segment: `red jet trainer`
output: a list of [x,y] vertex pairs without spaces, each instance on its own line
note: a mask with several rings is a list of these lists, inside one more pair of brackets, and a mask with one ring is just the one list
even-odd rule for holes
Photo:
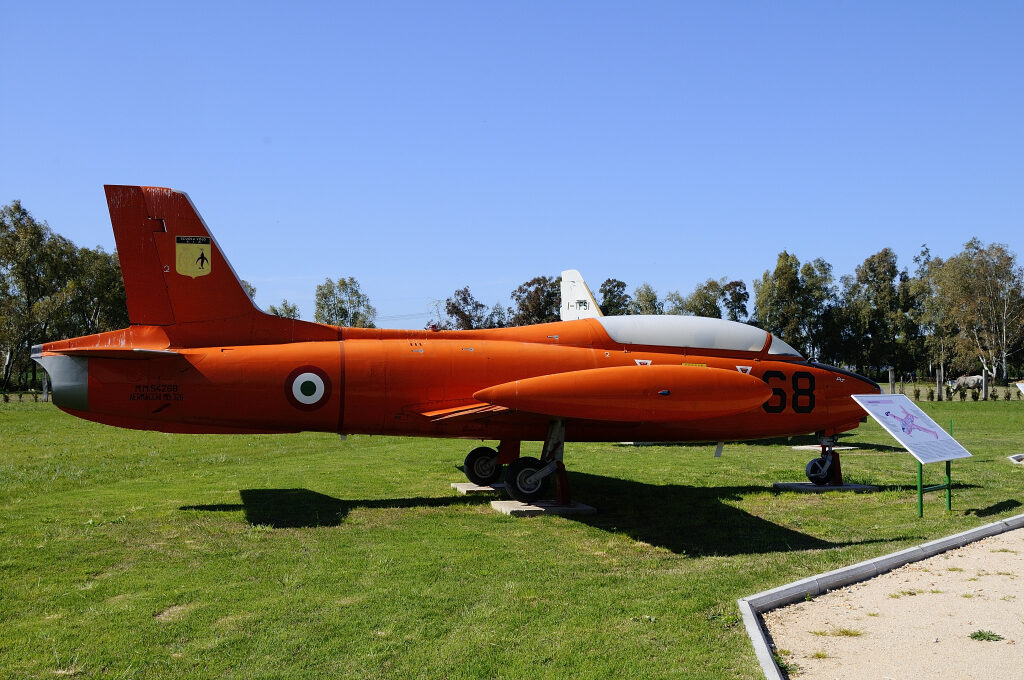
[[[33,356],[51,376],[55,404],[72,415],[113,426],[180,433],[280,433],[308,431],[500,440],[498,448],[477,447],[467,456],[465,470],[470,480],[484,485],[504,478],[509,495],[526,502],[542,496],[553,473],[564,483],[563,448],[564,441],[734,441],[814,433],[823,439],[823,456],[807,466],[817,484],[838,479],[830,444],[835,434],[858,427],[864,413],[849,395],[880,392],[877,384],[859,375],[808,361],[782,340],[749,325],[717,319],[669,315],[602,317],[503,329],[448,331],[345,328],[267,315],[256,307],[186,194],[163,188],[107,185],[106,194],[126,289],[130,326],[125,329],[34,346]],[[522,440],[544,440],[542,458],[520,457]]]

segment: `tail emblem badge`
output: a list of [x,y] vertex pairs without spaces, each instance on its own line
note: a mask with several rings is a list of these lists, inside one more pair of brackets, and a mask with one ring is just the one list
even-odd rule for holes
[[209,274],[211,270],[211,237],[195,236],[175,236],[176,254],[176,273],[193,278]]

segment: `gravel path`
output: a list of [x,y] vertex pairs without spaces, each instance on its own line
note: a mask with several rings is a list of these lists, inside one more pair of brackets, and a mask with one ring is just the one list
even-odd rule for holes
[[[1017,529],[902,567],[865,582],[821,595],[809,602],[802,602],[765,613],[762,618],[783,660],[792,667],[791,677],[803,679],[908,679],[927,678],[1024,680],[1024,529]],[[970,636],[984,630],[1002,639],[976,640]]]

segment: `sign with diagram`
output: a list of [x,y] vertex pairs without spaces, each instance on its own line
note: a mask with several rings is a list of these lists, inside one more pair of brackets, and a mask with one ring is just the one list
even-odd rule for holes
[[877,394],[851,395],[860,406],[921,463],[931,463],[971,457],[970,453],[940,426],[928,416],[905,395]]

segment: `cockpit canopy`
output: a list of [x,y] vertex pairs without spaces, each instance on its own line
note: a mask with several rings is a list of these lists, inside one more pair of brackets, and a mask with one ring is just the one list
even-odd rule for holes
[[[733,351],[761,352],[770,336],[766,331],[746,324],[727,320],[692,316],[670,315],[634,315],[630,316],[606,316],[597,318],[613,341],[623,344],[698,348]],[[779,356],[801,357],[800,353],[779,338],[773,336],[768,354]]]
[[767,354],[771,355],[790,356],[799,358],[803,358],[799,352],[787,343],[776,336],[772,336],[772,341]]

